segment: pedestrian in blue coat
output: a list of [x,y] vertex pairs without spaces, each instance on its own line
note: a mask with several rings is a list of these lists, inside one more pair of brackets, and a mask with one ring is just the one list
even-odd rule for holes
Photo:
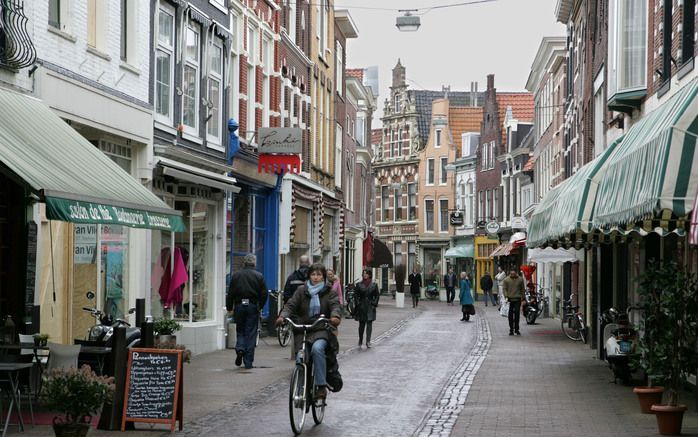
[[469,277],[466,272],[462,272],[460,276],[460,292],[459,297],[460,303],[462,307],[462,311],[463,317],[459,320],[464,321],[469,321],[470,315],[475,314],[474,307],[474,302],[471,291],[471,282]]

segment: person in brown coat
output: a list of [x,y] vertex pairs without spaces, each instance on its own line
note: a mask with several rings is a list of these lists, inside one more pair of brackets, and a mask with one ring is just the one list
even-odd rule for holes
[[525,289],[524,279],[520,277],[515,269],[511,269],[510,274],[503,282],[503,288],[504,294],[509,304],[508,320],[509,324],[509,335],[521,335],[519,329],[520,311],[521,303],[524,297]]
[[[308,270],[309,280],[304,284],[299,286],[285,305],[276,321],[277,326],[281,325],[287,317],[292,319],[297,324],[311,324],[320,316],[329,318],[332,325],[336,327],[341,323],[341,308],[337,294],[327,283],[327,272],[323,264],[317,263],[310,266]],[[326,366],[326,352],[330,339],[330,335],[336,335],[323,328],[308,333],[306,340],[312,344],[311,351],[317,398],[325,398],[327,393]],[[296,353],[300,350],[303,337],[297,334],[294,338],[294,345]]]

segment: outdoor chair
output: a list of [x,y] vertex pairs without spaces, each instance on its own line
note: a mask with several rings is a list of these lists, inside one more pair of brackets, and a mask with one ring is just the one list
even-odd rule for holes
[[80,345],[66,345],[54,343],[48,343],[49,351],[49,355],[47,365],[47,371],[58,368],[68,368],[73,367],[77,368],[78,364],[78,358],[81,347]]

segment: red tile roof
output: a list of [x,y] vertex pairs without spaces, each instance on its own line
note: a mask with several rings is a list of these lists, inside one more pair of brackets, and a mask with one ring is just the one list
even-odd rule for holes
[[347,68],[346,71],[346,75],[352,77],[356,78],[360,81],[363,82],[363,69],[353,69]]
[[[512,108],[513,116],[516,119],[521,122],[532,122],[534,119],[534,101],[532,93],[514,92],[496,92],[496,99],[498,104],[499,122],[503,125],[508,106]],[[506,144],[506,130],[502,128],[502,144]]]
[[529,171],[533,171],[534,169],[535,164],[536,160],[534,156],[531,156],[523,168],[522,172],[523,171],[525,172]]
[[461,134],[468,132],[480,132],[483,115],[483,107],[455,107],[451,106],[449,109],[449,117],[448,121],[454,143],[460,145]]
[[382,129],[378,128],[379,129],[372,129],[371,134],[371,145],[378,145],[381,143],[382,139]]

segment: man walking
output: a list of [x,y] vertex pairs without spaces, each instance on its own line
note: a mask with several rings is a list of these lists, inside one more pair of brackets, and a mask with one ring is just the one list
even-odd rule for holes
[[488,271],[486,271],[484,275],[480,281],[480,285],[483,291],[485,306],[488,306],[488,299],[492,298],[491,294],[493,285],[493,280]]
[[256,264],[256,255],[249,254],[244,257],[243,269],[234,273],[231,279],[229,288],[226,298],[226,307],[229,313],[233,313],[236,329],[237,340],[236,345],[236,355],[235,366],[241,366],[243,362],[246,369],[252,368],[253,364],[260,310],[266,303],[267,291],[265,280],[261,273],[255,270]]
[[446,289],[447,305],[454,305],[453,303],[455,296],[455,287],[457,280],[457,278],[453,270],[453,268],[449,268],[448,273],[444,277],[444,284]]
[[503,288],[504,294],[509,304],[508,320],[509,324],[509,335],[521,335],[519,329],[520,312],[521,302],[524,297],[525,284],[523,279],[518,274],[515,268],[512,268],[508,277],[503,280]]
[[303,284],[308,280],[308,272],[310,264],[310,258],[306,255],[302,255],[299,259],[299,268],[289,275],[284,286],[283,299],[285,304],[293,295],[298,287]]

